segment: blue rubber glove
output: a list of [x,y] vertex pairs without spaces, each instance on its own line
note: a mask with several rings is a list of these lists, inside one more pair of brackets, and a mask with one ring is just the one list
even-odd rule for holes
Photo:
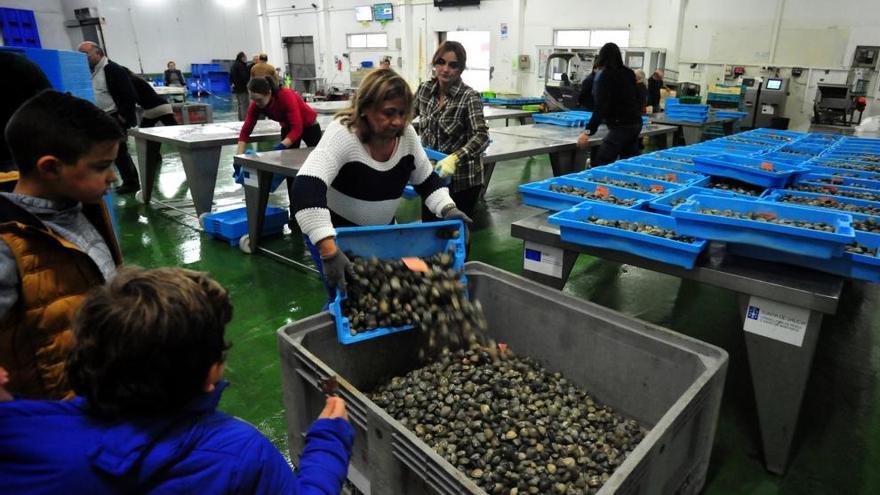
[[254,150],[252,149],[248,149],[243,153],[246,155],[255,155],[258,153]]
[[289,149],[282,143],[280,143],[274,147],[274,150],[284,150]]

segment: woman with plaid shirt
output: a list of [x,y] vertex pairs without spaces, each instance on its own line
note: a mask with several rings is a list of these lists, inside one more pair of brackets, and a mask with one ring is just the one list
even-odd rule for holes
[[[435,77],[421,84],[416,93],[415,116],[419,117],[418,130],[423,145],[449,155],[438,163],[441,177],[453,176],[449,188],[451,197],[460,210],[471,217],[483,185],[483,173],[481,155],[489,143],[488,127],[483,115],[483,106],[479,93],[462,82],[461,75],[466,66],[466,51],[459,42],[447,41],[440,45],[433,55],[432,62]],[[436,216],[423,207],[422,215],[423,221],[439,220]]]

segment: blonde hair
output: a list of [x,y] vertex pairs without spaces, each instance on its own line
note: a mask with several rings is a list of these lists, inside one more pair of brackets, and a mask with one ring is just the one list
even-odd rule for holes
[[402,135],[413,119],[413,110],[414,96],[407,82],[393,70],[380,68],[372,71],[365,76],[360,84],[357,92],[352,99],[350,107],[337,113],[336,118],[350,130],[354,131],[362,142],[367,142],[373,133],[364,115],[365,110],[378,108],[383,102],[403,97],[407,111],[404,124],[399,135]]

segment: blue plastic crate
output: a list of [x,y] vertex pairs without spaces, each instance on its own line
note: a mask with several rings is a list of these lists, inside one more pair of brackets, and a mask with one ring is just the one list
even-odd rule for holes
[[809,133],[805,135],[807,139],[822,140],[828,142],[829,144],[833,144],[843,140],[845,136],[837,134],[819,133]]
[[94,95],[91,74],[85,54],[78,52],[34,48],[14,47],[0,47],[0,50],[11,51],[26,57],[39,66],[55,90],[63,92],[68,92],[76,96],[94,102]]
[[[858,254],[846,251],[839,257],[824,259],[782,252],[764,247],[732,243],[728,245],[728,251],[739,256],[755,258],[777,263],[786,263],[830,273],[844,277],[868,281],[874,283],[880,283],[880,257],[864,254]],[[880,246],[880,236],[865,234],[856,230],[855,237],[855,242],[865,247],[876,249]]]
[[544,103],[544,99],[539,97],[524,97],[516,98],[494,97],[482,98],[483,102],[491,104],[512,105],[540,104]]
[[863,162],[835,157],[820,156],[803,163],[804,165],[811,169],[824,168],[829,168],[841,170],[848,170],[857,173],[863,173],[880,174],[880,164],[868,162]]
[[[880,203],[833,195],[781,189],[773,189],[766,192],[761,199],[767,201],[781,202],[800,205],[811,208],[836,210],[851,213],[860,213],[866,215],[871,215],[880,216]],[[804,205],[797,200],[799,199],[806,200],[821,199],[822,205]]]
[[806,163],[812,157],[799,155],[795,155],[788,153],[782,153],[774,150],[760,154],[760,156],[769,160],[776,162],[783,162],[794,165]]
[[708,120],[708,116],[700,116],[687,114],[675,113],[668,113],[667,115],[669,120],[671,121],[688,122],[703,123]]
[[731,141],[724,138],[712,139],[714,140],[704,141],[694,147],[705,149],[717,148],[723,153],[748,154],[748,155],[764,153],[771,150],[773,146],[751,144],[735,141]]
[[535,123],[542,124],[547,124],[568,127],[584,127],[589,124],[592,117],[592,112],[578,111],[569,111],[567,112],[559,112],[536,114],[532,116]]
[[826,183],[819,183],[800,182],[787,186],[786,190],[792,190],[810,192],[821,194],[825,194],[874,202],[880,202],[880,191],[867,189],[850,187],[842,185]]
[[675,220],[668,216],[637,210],[590,203],[585,203],[576,207],[551,215],[547,221],[560,226],[561,239],[566,242],[620,251],[689,269],[693,268],[698,257],[707,245],[706,241],[697,239],[692,243],[688,243],[642,233],[634,232],[614,227],[598,225],[587,221],[591,215],[605,219],[644,223],[677,232]]
[[691,145],[689,146],[680,146],[655,152],[654,155],[659,156],[660,153],[671,153],[677,156],[689,156],[718,154],[715,150],[711,150],[695,145]]
[[614,162],[620,164],[634,164],[642,166],[647,166],[676,173],[683,173],[696,174],[695,167],[690,156],[686,155],[669,157],[669,159],[663,158],[657,158],[655,154],[649,154],[647,155],[642,155],[628,159]]
[[812,172],[800,176],[795,183],[807,183],[823,185],[830,185],[841,186],[872,191],[880,191],[880,177],[874,180],[832,175]]
[[[424,149],[429,159],[433,163],[441,160],[447,157],[448,155],[437,151],[430,148],[424,147]],[[415,199],[419,196],[412,185],[407,185],[404,189],[402,196],[405,199]],[[442,179],[444,185],[448,186],[451,182],[452,178],[451,176]],[[439,169],[434,171],[439,174]]]
[[0,8],[0,29],[2,32],[4,44],[8,46],[12,46],[36,48],[40,48],[41,44],[38,27],[36,21],[34,10],[29,10],[6,8]]
[[[367,258],[374,257],[384,260],[411,257],[427,258],[435,254],[451,252],[454,257],[453,269],[461,273],[461,281],[466,282],[463,270],[466,254],[464,225],[460,220],[403,224],[383,226],[349,227],[336,229],[336,241],[338,248],[344,252]],[[338,341],[343,344],[350,344],[416,328],[411,325],[395,327],[381,327],[352,336],[349,319],[343,314],[342,304],[347,297],[338,292],[336,298],[329,306],[329,311],[335,318]],[[458,231],[456,239],[449,235],[450,231]]]
[[[247,208],[239,208],[206,215],[203,220],[204,229],[212,238],[225,240],[232,246],[238,246],[240,238],[248,233]],[[281,234],[289,219],[287,208],[267,207],[262,233],[265,236]]]
[[215,63],[192,63],[190,71],[193,77],[207,77],[209,72],[223,72],[222,65]]
[[[678,223],[678,232],[698,238],[770,247],[782,251],[822,258],[841,256],[845,245],[854,241],[854,231],[851,225],[852,217],[846,214],[769,202],[703,195],[694,195],[689,201],[674,208],[671,213]],[[829,224],[835,228],[835,232],[825,232],[761,221],[712,215],[699,212],[704,208],[723,210],[731,210],[738,213],[756,213],[775,216],[776,218]]]
[[780,141],[780,143],[796,141],[806,136],[806,133],[794,131],[779,130],[763,128],[757,128],[747,132],[747,134],[755,134],[774,137]]
[[707,95],[707,101],[730,102],[739,102],[743,95],[738,95],[717,93],[709,92]]
[[550,190],[550,185],[568,186],[577,187],[594,193],[597,187],[604,187],[610,196],[623,200],[633,200],[632,204],[623,207],[639,208],[648,201],[656,197],[655,195],[643,192],[574,179],[559,177],[532,183],[520,185],[519,190],[523,196],[523,203],[529,206],[555,211],[567,209],[584,202],[608,203],[606,201],[596,200]]
[[804,165],[812,171],[816,173],[835,177],[839,177],[868,180],[873,181],[880,181],[880,172],[871,172],[852,169],[838,168],[815,165],[815,163],[805,162]]
[[[726,154],[711,156],[699,156],[695,158],[696,171],[708,175],[719,177],[726,177],[762,187],[769,188],[778,188],[783,187],[799,174],[805,174],[806,170],[796,165],[792,165],[781,162],[773,162],[762,157],[748,157]],[[764,165],[770,168],[770,170],[763,169]]]
[[[704,182],[708,179],[703,174],[685,172],[682,168],[676,169],[660,168],[627,161],[617,161],[612,164],[592,170],[605,169],[619,173],[638,176],[668,182],[685,185],[693,185]],[[674,162],[667,162],[667,166],[675,167]]]
[[[658,196],[680,189],[682,185],[674,182],[640,177],[613,171],[605,167],[598,167],[566,176],[573,179],[577,179],[639,191]],[[610,184],[606,181],[619,181],[622,183],[616,184]]]
[[745,144],[763,147],[764,148],[775,148],[779,146],[779,142],[771,138],[760,135],[750,135],[743,133],[738,133],[731,135],[722,137],[714,141],[731,142],[739,144]]
[[665,214],[669,214],[675,206],[677,206],[692,196],[699,194],[723,197],[743,197],[731,192],[717,189],[713,189],[697,186],[690,186],[673,192],[650,201],[648,205],[650,209]]
[[667,113],[684,113],[700,115],[707,115],[710,110],[710,106],[706,104],[687,104],[675,103],[671,104],[667,103],[666,110]]

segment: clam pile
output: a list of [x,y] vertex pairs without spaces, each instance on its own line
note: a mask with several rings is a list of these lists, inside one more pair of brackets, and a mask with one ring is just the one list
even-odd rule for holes
[[[755,139],[751,139],[743,137],[731,136],[724,138],[725,142],[726,141],[738,143],[742,143],[756,146],[767,147],[769,143]],[[770,146],[778,146],[778,144],[774,144]]]
[[452,352],[444,351],[435,362],[382,385],[371,395],[371,399],[415,434],[439,455],[492,495],[582,495],[596,493],[647,433],[636,421],[624,418],[594,399],[558,373],[550,373],[533,360],[517,356],[509,350],[493,355],[478,345]]
[[835,232],[835,227],[826,223],[820,222],[809,222],[784,218],[778,218],[775,214],[758,212],[741,213],[728,209],[722,210],[718,209],[702,208],[699,213],[711,215],[735,218],[782,225],[826,232]]
[[788,189],[815,193],[836,195],[837,196],[849,197],[869,201],[880,201],[880,194],[867,191],[859,191],[841,190],[832,185],[826,186],[821,185],[799,184],[788,186]]
[[783,149],[778,150],[783,153],[790,154],[798,156],[810,157],[815,156],[815,153],[808,152],[791,149],[781,148]]
[[877,248],[870,248],[857,243],[853,243],[845,246],[845,251],[850,253],[871,256],[877,256]]
[[582,197],[584,198],[606,202],[617,205],[630,206],[635,203],[635,199],[628,199],[618,198],[611,194],[598,194],[589,190],[572,186],[551,184],[548,190],[555,192]]
[[348,298],[342,302],[343,313],[348,317],[352,336],[382,327],[416,326],[429,333],[429,348],[437,348],[448,345],[455,347],[479,341],[486,324],[479,304],[469,300],[459,273],[453,269],[454,257],[451,253],[440,253],[424,259],[428,271],[412,271],[402,260],[383,260],[350,256],[352,263],[348,276]]
[[601,218],[591,215],[588,219],[589,222],[597,225],[615,228],[643,234],[655,236],[686,243],[695,243],[696,239],[689,237],[676,234],[674,231],[649,224],[638,222],[634,222]]
[[824,162],[820,165],[835,168],[839,168],[863,171],[872,172],[880,172],[880,165],[864,164],[850,162],[844,161],[835,161],[831,162]]
[[[834,185],[844,185],[842,182],[841,179],[825,177],[816,177],[810,179],[810,182],[815,182]],[[879,189],[876,186],[869,184],[852,181],[846,184],[847,187],[853,187],[858,188],[875,190]],[[838,174],[836,173],[832,175],[851,176],[855,178],[856,174],[845,174],[847,173]]]
[[813,197],[801,196],[789,194],[781,195],[779,200],[783,202],[794,203],[814,207],[835,209],[849,212],[860,213],[870,215],[880,215],[880,207],[858,205],[839,201],[834,198],[825,196],[821,197]]
[[763,191],[759,188],[745,184],[741,184],[730,181],[722,181],[715,179],[712,180],[703,187],[711,188],[733,192],[739,194],[751,196],[759,196]]
[[854,229],[867,232],[880,234],[880,224],[877,220],[872,217],[869,217],[864,220],[858,220],[854,218],[852,225]]
[[676,174],[652,173],[643,172],[635,171],[621,171],[620,173],[639,177],[643,177],[648,179],[661,181],[681,183],[686,181],[679,180],[677,177],[670,177],[670,175],[674,176]]
[[589,177],[584,179],[592,182],[606,184],[618,187],[646,192],[653,192],[650,187],[643,186],[635,182],[630,182],[623,180],[611,179],[599,177]]

